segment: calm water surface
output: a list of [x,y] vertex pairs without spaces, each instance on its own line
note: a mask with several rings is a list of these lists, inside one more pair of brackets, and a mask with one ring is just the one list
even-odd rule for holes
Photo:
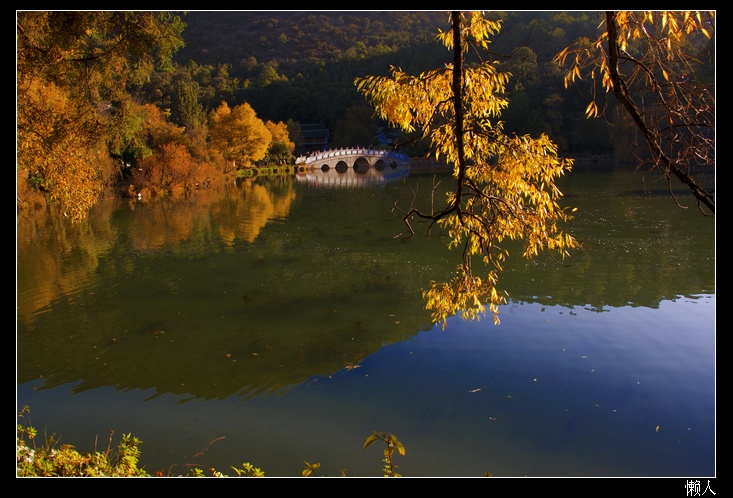
[[544,257],[528,262],[517,251],[501,280],[511,297],[495,327],[490,317],[475,323],[452,318],[445,330],[432,326],[419,292],[432,280],[449,279],[460,259],[460,252],[446,250],[447,239],[438,232],[401,240],[401,218],[412,202],[428,207],[431,191],[446,188],[449,177],[411,173],[355,182],[301,175],[258,179],[175,203],[106,200],[95,209],[88,223],[77,227],[46,213],[18,219],[17,292],[17,406],[31,406],[31,422],[42,433],[55,433],[84,452],[106,447],[109,432],[131,433],[143,441],[141,463],[146,469],[183,473],[187,464],[224,471],[248,461],[270,476],[299,476],[305,461],[321,463],[320,475],[381,476],[381,447],[361,448],[373,430],[396,434],[408,451],[394,460],[404,476],[664,476],[687,477],[715,476],[715,220],[703,217],[683,194],[691,209],[677,209],[662,185],[646,184],[637,173],[625,171],[575,171],[561,181],[567,204],[580,208],[570,230],[585,241],[585,249],[565,268]]

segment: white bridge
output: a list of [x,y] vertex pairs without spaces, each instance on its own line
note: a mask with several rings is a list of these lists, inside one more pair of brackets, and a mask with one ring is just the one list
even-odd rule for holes
[[296,159],[296,166],[305,167],[312,169],[320,169],[325,172],[331,169],[342,172],[353,170],[357,172],[364,172],[374,169],[380,172],[390,169],[409,167],[409,156],[396,152],[376,149],[355,147],[312,152],[305,156],[301,156]]

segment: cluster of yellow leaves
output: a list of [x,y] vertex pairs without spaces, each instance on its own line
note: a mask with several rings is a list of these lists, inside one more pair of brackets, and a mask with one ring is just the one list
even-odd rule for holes
[[[485,63],[460,67],[460,93],[456,90],[454,64],[412,77],[393,67],[390,77],[372,76],[356,79],[356,87],[365,95],[380,117],[407,132],[418,130],[430,138],[435,158],[443,157],[453,166],[458,188],[447,196],[445,209],[428,214],[410,211],[418,216],[438,223],[446,228],[451,238],[450,248],[463,245],[463,260],[454,279],[446,283],[435,282],[424,293],[427,308],[433,311],[433,320],[446,326],[448,317],[460,313],[466,318],[479,319],[485,312],[487,303],[497,325],[500,305],[506,302],[505,294],[498,290],[498,278],[509,252],[499,246],[504,239],[525,241],[524,256],[531,259],[542,251],[553,251],[564,257],[579,244],[560,225],[571,217],[558,203],[562,195],[554,182],[572,167],[572,161],[558,158],[556,146],[544,135],[538,138],[505,136],[499,117],[510,102],[502,95],[512,74],[499,72],[492,62]],[[469,20],[460,15],[461,53],[464,58],[471,43],[478,48],[488,49],[490,35],[499,32],[501,23],[485,19],[480,13],[472,12]],[[485,278],[474,275],[471,260],[473,255],[481,255],[488,272]],[[455,31],[451,30],[437,37],[447,48],[453,48]],[[460,94],[460,104],[462,137],[457,135],[458,122],[455,103]]]
[[[497,159],[495,163],[486,162],[469,167],[466,172],[467,182],[474,187],[464,196],[462,209],[441,218],[438,222],[447,229],[451,239],[450,248],[464,244],[464,262],[457,275],[450,284],[435,283],[424,293],[428,309],[432,309],[434,321],[446,323],[447,318],[459,312],[466,319],[478,319],[485,311],[484,301],[488,302],[495,324],[499,323],[499,306],[506,303],[506,295],[497,290],[499,275],[509,254],[501,245],[504,240],[520,240],[524,242],[523,257],[530,259],[542,252],[553,252],[564,258],[570,255],[569,251],[578,247],[578,241],[562,229],[561,223],[569,221],[572,216],[559,204],[562,194],[554,182],[572,167],[572,161],[556,157],[556,146],[543,134],[538,140],[527,137],[496,137],[502,140],[492,143]],[[473,275],[469,258],[474,255],[481,255],[483,262],[489,269],[487,277],[482,279]],[[449,192],[447,202],[451,205],[455,200],[455,193]]]

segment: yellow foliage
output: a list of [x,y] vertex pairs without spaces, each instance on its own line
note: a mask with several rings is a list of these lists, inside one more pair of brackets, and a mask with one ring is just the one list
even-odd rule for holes
[[[689,56],[686,52],[689,47],[689,35],[698,32],[710,39],[710,33],[703,22],[701,12],[681,11],[617,11],[615,15],[620,50],[627,53],[631,44],[637,52],[631,56],[640,63],[638,77],[650,77],[649,70],[658,64],[665,80],[679,76],[679,68],[689,66]],[[564,79],[566,88],[577,79],[581,79],[582,70],[589,70],[589,77],[594,78],[599,74],[605,90],[609,92],[612,88],[609,74],[607,42],[609,33],[605,30],[594,40],[584,38],[557,54],[553,60],[561,66],[570,63]],[[715,12],[706,12],[710,19],[714,18]]]
[[[393,66],[390,77],[370,76],[355,79],[356,88],[364,94],[381,118],[406,132],[418,130],[431,139],[434,157],[441,157],[454,166],[456,189],[448,194],[444,209],[424,214],[413,208],[404,218],[412,234],[411,220],[418,219],[443,226],[450,236],[449,248],[463,246],[463,261],[451,282],[435,282],[424,293],[427,309],[431,309],[434,322],[442,322],[444,328],[449,317],[458,313],[468,319],[480,319],[488,307],[498,325],[499,305],[506,303],[506,295],[498,289],[499,274],[509,253],[499,245],[506,240],[524,240],[524,257],[531,258],[543,251],[551,251],[564,258],[579,244],[573,237],[563,232],[561,225],[571,217],[558,203],[562,195],[554,182],[572,167],[572,161],[558,158],[556,145],[547,137],[510,137],[504,134],[501,113],[509,104],[504,92],[512,74],[498,71],[494,63],[485,62],[475,66],[455,66],[451,63],[413,78]],[[454,12],[452,31],[439,34],[439,40],[448,48],[454,48],[454,34],[460,33],[459,58],[465,57],[470,46],[487,49],[490,36],[500,31],[500,22],[486,20],[480,13],[472,12],[469,16]],[[480,255],[488,271],[484,279],[474,275],[471,258]],[[456,99],[460,103],[458,116],[456,110]]]
[[711,41],[715,27],[715,11],[606,11],[599,36],[595,39],[582,38],[556,55],[554,61],[561,66],[568,64],[563,83],[568,87],[586,74],[590,79],[591,101],[586,110],[586,118],[594,118],[603,115],[606,109],[616,109],[608,104],[608,95],[613,93],[619,103],[619,108],[629,116],[647,143],[652,159],[644,158],[645,168],[658,171],[670,181],[679,181],[692,191],[703,214],[715,214],[715,192],[701,185],[695,178],[701,170],[714,171],[716,162],[715,149],[715,84],[714,69],[715,45]]
[[264,122],[257,117],[253,108],[246,102],[231,109],[225,101],[219,106],[213,113],[210,124],[211,147],[219,150],[227,160],[235,162],[237,166],[243,167],[264,158],[272,139],[272,134]]
[[128,90],[128,83],[142,83],[148,76],[155,62],[169,62],[171,54],[184,44],[180,35],[184,27],[179,17],[166,12],[78,11],[16,11],[17,159],[18,178],[27,183],[23,187],[43,194],[60,205],[66,215],[75,220],[84,218],[116,171],[112,164],[108,147],[121,133],[133,131],[121,125],[131,100]]
[[78,116],[78,111],[63,90],[53,83],[42,84],[37,80],[29,80],[23,92],[18,93],[17,134],[17,166],[21,177],[36,183],[39,190],[46,192],[52,200],[59,202],[66,215],[75,220],[84,218],[88,210],[96,201],[103,188],[106,178],[110,176],[105,145],[87,130],[95,125],[83,116]]
[[279,141],[287,145],[289,152],[293,153],[295,149],[295,143],[291,141],[289,132],[286,123],[282,122],[275,123],[269,120],[265,122],[265,125],[270,132],[272,137],[272,141]]

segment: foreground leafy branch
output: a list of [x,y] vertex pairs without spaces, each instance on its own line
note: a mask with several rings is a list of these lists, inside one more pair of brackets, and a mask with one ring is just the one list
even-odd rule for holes
[[715,85],[714,56],[715,11],[607,11],[604,20],[605,28],[596,39],[582,38],[555,56],[555,63],[569,65],[565,78],[566,87],[585,77],[593,81],[592,98],[586,110],[587,118],[603,116],[611,109],[606,96],[613,94],[641,134],[652,156],[650,171],[660,172],[670,184],[674,178],[690,189],[703,213],[715,215],[715,192],[702,187],[696,173],[715,171]]
[[[439,33],[438,40],[453,53],[453,63],[413,77],[392,66],[390,76],[368,76],[354,80],[357,88],[375,109],[380,118],[407,133],[418,131],[430,140],[432,152],[436,159],[444,158],[453,168],[456,188],[448,193],[444,207],[426,213],[412,206],[404,217],[408,237],[414,235],[413,221],[428,223],[430,229],[436,224],[447,230],[451,240],[448,247],[463,247],[463,258],[451,282],[433,282],[423,295],[435,323],[442,322],[445,329],[448,317],[460,313],[464,318],[479,319],[486,311],[487,302],[495,323],[499,323],[499,305],[507,303],[506,294],[498,289],[499,276],[510,253],[501,245],[506,241],[523,240],[523,256],[530,259],[542,252],[552,252],[565,259],[580,243],[563,230],[562,224],[570,220],[572,211],[560,206],[561,192],[554,182],[572,168],[572,160],[559,158],[557,146],[547,137],[511,136],[504,135],[500,112],[510,104],[503,95],[511,74],[498,71],[494,62],[468,59],[469,54],[487,53],[491,37],[499,32],[502,23],[488,20],[479,12],[464,13],[450,12],[451,31]],[[472,256],[480,256],[488,272],[482,277],[473,271]]]

